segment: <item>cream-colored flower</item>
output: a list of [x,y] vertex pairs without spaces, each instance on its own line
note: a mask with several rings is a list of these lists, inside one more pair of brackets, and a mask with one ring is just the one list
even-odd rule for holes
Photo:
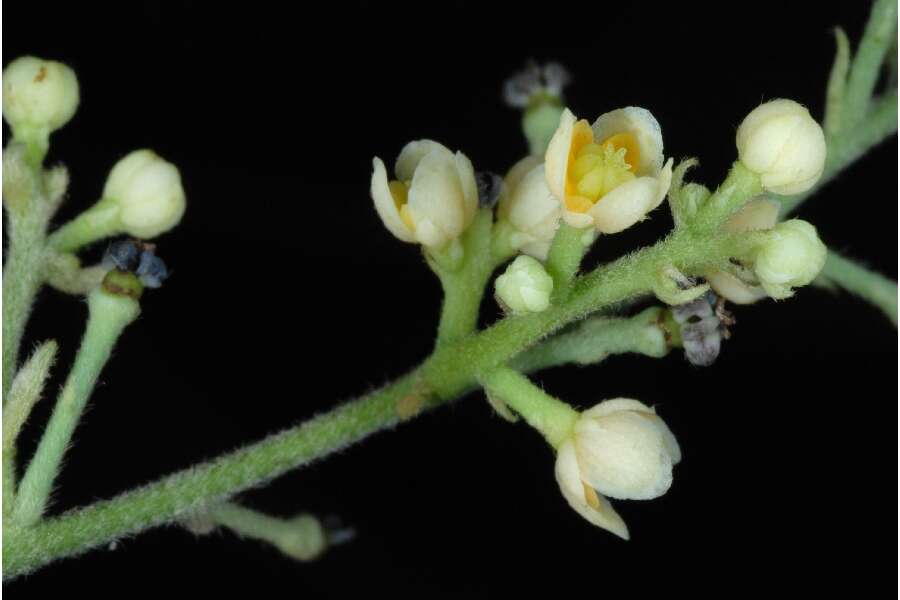
[[[732,272],[717,269],[706,273],[705,276],[709,284],[717,294],[736,304],[749,304],[765,298],[767,294],[750,268],[742,265],[734,265]],[[768,230],[775,226],[778,218],[779,204],[761,195],[749,201],[722,226],[722,230],[728,233],[738,233],[757,230]]]
[[186,207],[186,199],[178,169],[150,150],[137,150],[118,161],[109,174],[103,192],[102,205],[116,205],[121,231],[133,236],[145,239],[153,238],[169,230],[180,222]]
[[814,226],[804,220],[794,219],[781,223],[769,233],[769,240],[760,250],[756,259],[754,270],[767,294],[776,299],[784,299],[793,295],[792,288],[807,285],[822,271],[828,250],[820,239]]
[[545,260],[559,224],[561,209],[560,205],[547,186],[543,164],[539,157],[529,156],[520,161],[511,168],[505,179],[497,210],[498,221],[509,225],[510,246],[541,261]]
[[605,401],[582,413],[575,425],[572,436],[559,445],[555,470],[558,483],[565,498],[575,510],[590,522],[626,539],[629,535],[626,525],[604,496],[621,499],[650,499],[663,495],[672,483],[672,467],[681,460],[681,452],[675,437],[653,409],[636,400],[620,398]]
[[377,212],[390,232],[402,241],[421,244],[430,248],[439,248],[458,238],[473,220],[478,207],[478,193],[472,164],[462,152],[453,153],[443,145],[430,140],[412,141],[404,147],[395,164],[396,180],[389,181],[383,162],[376,156],[371,184],[371,193]]
[[14,60],[3,70],[2,101],[4,117],[14,130],[19,131],[27,129],[40,130],[48,133],[60,128],[73,117],[79,103],[79,85],[74,72],[67,65],[53,61],[44,60],[31,56],[24,56]]
[[777,99],[763,104],[749,113],[738,129],[736,139],[739,157],[747,168],[759,174],[764,188],[778,194],[798,194],[811,188],[822,175],[827,151],[824,135],[821,127],[812,117],[806,108],[791,99]]
[[633,225],[661,203],[667,194],[672,174],[672,159],[664,163],[662,138],[659,124],[648,110],[636,107],[627,107],[601,115],[591,127],[586,120],[579,120],[566,108],[545,155],[545,171],[548,187],[563,207],[563,218],[571,226],[581,228],[592,226],[602,233],[617,233]]

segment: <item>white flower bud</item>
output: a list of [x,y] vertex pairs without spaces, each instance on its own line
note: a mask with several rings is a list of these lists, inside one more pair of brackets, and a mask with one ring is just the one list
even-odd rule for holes
[[565,498],[573,509],[590,522],[625,539],[629,538],[628,528],[603,494],[622,499],[646,499],[658,497],[667,491],[672,482],[672,466],[681,460],[680,447],[671,432],[651,408],[635,400],[620,398],[603,402],[583,413],[575,425],[573,435],[558,447],[555,471],[557,481]]
[[562,205],[564,221],[576,228],[592,226],[601,233],[617,233],[635,224],[660,204],[667,194],[672,179],[672,161],[664,162],[660,125],[648,110],[636,107],[628,107],[601,115],[591,126],[584,120],[579,120],[566,108],[545,154],[545,172],[549,189]]
[[769,233],[769,240],[760,250],[756,258],[754,270],[763,288],[772,298],[779,299],[790,297],[793,293],[791,288],[808,284],[817,276],[823,267],[826,259],[827,249],[818,236],[815,227],[805,221],[794,219],[780,224]]
[[118,208],[118,216],[121,229],[132,236],[147,239],[160,235],[178,224],[186,208],[186,200],[178,169],[149,150],[138,150],[132,152],[118,162],[109,173],[103,192],[103,203],[113,202]]
[[672,468],[681,458],[680,449],[672,433],[653,409],[635,400],[620,398],[603,402],[583,413],[574,428],[574,443],[583,481],[602,494],[619,499],[651,499],[663,495],[670,487],[672,480]]
[[14,59],[3,71],[2,94],[2,108],[4,117],[14,131],[24,132],[30,129],[49,133],[65,125],[73,117],[79,102],[79,87],[77,79],[72,69],[62,63],[44,60],[31,56]]
[[546,271],[541,263],[529,256],[521,255],[512,262],[503,274],[498,277],[495,283],[496,294],[502,303],[514,313],[518,314],[532,312],[540,312],[547,309],[550,304],[550,296],[553,289],[553,279]]
[[510,246],[541,261],[545,260],[559,224],[561,209],[560,205],[550,191],[546,183],[543,165],[536,157],[527,157],[515,165],[507,175],[497,210],[498,220],[509,224],[510,238]]
[[779,194],[798,194],[811,188],[822,175],[826,156],[826,144],[822,128],[811,116],[806,108],[796,102],[786,99],[778,99],[763,104],[750,112],[738,129],[736,139],[739,157],[746,167],[760,175],[763,187],[767,190]]
[[459,151],[455,154],[439,143],[429,140],[421,140],[408,143],[400,153],[395,166],[397,180],[389,181],[383,162],[376,156],[371,184],[371,193],[376,210],[389,231],[402,241],[421,244],[430,248],[439,248],[458,238],[471,223],[478,209],[478,190],[473,167],[468,158]]

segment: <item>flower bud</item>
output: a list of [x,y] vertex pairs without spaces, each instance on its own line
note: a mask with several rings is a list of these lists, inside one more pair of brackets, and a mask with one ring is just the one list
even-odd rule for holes
[[147,239],[160,235],[175,226],[182,218],[186,205],[185,196],[178,169],[149,150],[137,150],[127,155],[114,166],[107,179],[103,193],[103,201],[116,203],[121,230],[135,237]]
[[565,498],[573,509],[590,522],[625,539],[629,538],[627,526],[603,495],[624,499],[650,499],[664,494],[671,485],[673,465],[680,461],[681,455],[679,446],[672,433],[651,408],[636,400],[620,398],[603,402],[583,413],[575,424],[573,434],[559,446],[555,468],[557,481]]
[[600,493],[617,499],[651,499],[663,495],[672,483],[672,466],[681,460],[680,449],[672,433],[653,409],[635,400],[621,398],[603,402],[584,412],[574,427],[574,444],[583,480]]
[[404,242],[419,243],[430,248],[437,249],[458,238],[474,219],[478,206],[478,189],[472,164],[461,151],[455,154],[439,143],[429,140],[412,141],[404,147],[395,164],[396,180],[389,181],[383,162],[376,156],[371,184],[371,194],[377,211],[387,229],[396,237]]
[[789,298],[793,293],[792,288],[808,284],[818,275],[825,263],[827,250],[817,234],[815,227],[805,221],[794,219],[779,224],[769,234],[769,240],[760,250],[756,258],[754,270],[762,286],[770,297],[777,299]]
[[510,171],[506,178],[497,211],[499,222],[509,224],[509,243],[512,249],[518,250],[539,260],[545,260],[559,224],[561,209],[559,202],[553,196],[546,183],[543,165],[536,157],[527,157],[515,165]]
[[822,175],[826,156],[826,144],[822,128],[802,105],[787,99],[778,99],[760,105],[747,116],[738,129],[736,139],[739,157],[746,167],[760,175],[762,184],[766,190],[779,194],[798,194],[811,188]]
[[2,94],[2,108],[4,117],[16,134],[22,134],[29,130],[42,131],[45,135],[65,125],[73,116],[79,103],[79,86],[74,71],[62,63],[40,59],[32,56],[25,56],[13,60],[3,71]]
[[498,299],[515,314],[534,312],[540,312],[547,309],[550,303],[550,296],[553,289],[553,279],[546,271],[541,263],[529,256],[521,255],[512,262],[503,274],[498,277],[495,283],[495,288]]

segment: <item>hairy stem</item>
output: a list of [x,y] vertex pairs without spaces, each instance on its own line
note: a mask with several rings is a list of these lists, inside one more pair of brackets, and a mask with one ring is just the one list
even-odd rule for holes
[[875,0],[868,22],[852,63],[849,76],[844,104],[843,124],[851,127],[860,121],[864,120],[868,112],[871,98],[883,66],[885,56],[892,42],[897,23],[897,0]]
[[896,327],[898,322],[898,288],[897,283],[850,260],[833,251],[829,250],[826,263],[820,276],[827,282],[832,282],[881,309]]

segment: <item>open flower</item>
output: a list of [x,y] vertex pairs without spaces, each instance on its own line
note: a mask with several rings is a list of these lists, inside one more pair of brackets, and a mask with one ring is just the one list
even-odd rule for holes
[[515,164],[506,176],[497,211],[498,221],[508,224],[510,246],[541,261],[545,260],[559,224],[561,212],[560,205],[547,186],[543,164],[538,157],[529,156]]
[[673,465],[681,460],[681,452],[675,437],[653,409],[636,400],[620,398],[605,401],[581,414],[573,429],[572,435],[559,445],[555,470],[558,483],[565,498],[573,509],[590,522],[625,539],[629,537],[627,526],[604,496],[620,499],[651,499],[663,495],[671,486]]
[[664,163],[662,138],[659,124],[648,110],[636,107],[627,107],[601,115],[591,127],[586,120],[579,120],[566,108],[545,155],[545,172],[549,189],[562,205],[564,220],[571,226],[581,228],[593,226],[601,233],[617,233],[633,225],[661,203],[667,193],[671,181],[672,159]]
[[[764,298],[768,295],[759,282],[752,269],[745,265],[735,264],[730,272],[718,269],[705,273],[705,279],[717,294],[736,304],[749,304]],[[722,226],[722,230],[728,233],[739,233],[758,230],[768,230],[775,226],[778,218],[779,208],[778,204],[761,195],[749,201]]]
[[458,238],[473,220],[478,207],[478,194],[474,171],[470,160],[462,152],[453,153],[443,145],[430,140],[412,141],[403,148],[395,164],[396,180],[389,181],[384,164],[378,157],[374,158],[374,170],[371,183],[371,194],[377,211],[388,230],[400,240],[437,249]]

